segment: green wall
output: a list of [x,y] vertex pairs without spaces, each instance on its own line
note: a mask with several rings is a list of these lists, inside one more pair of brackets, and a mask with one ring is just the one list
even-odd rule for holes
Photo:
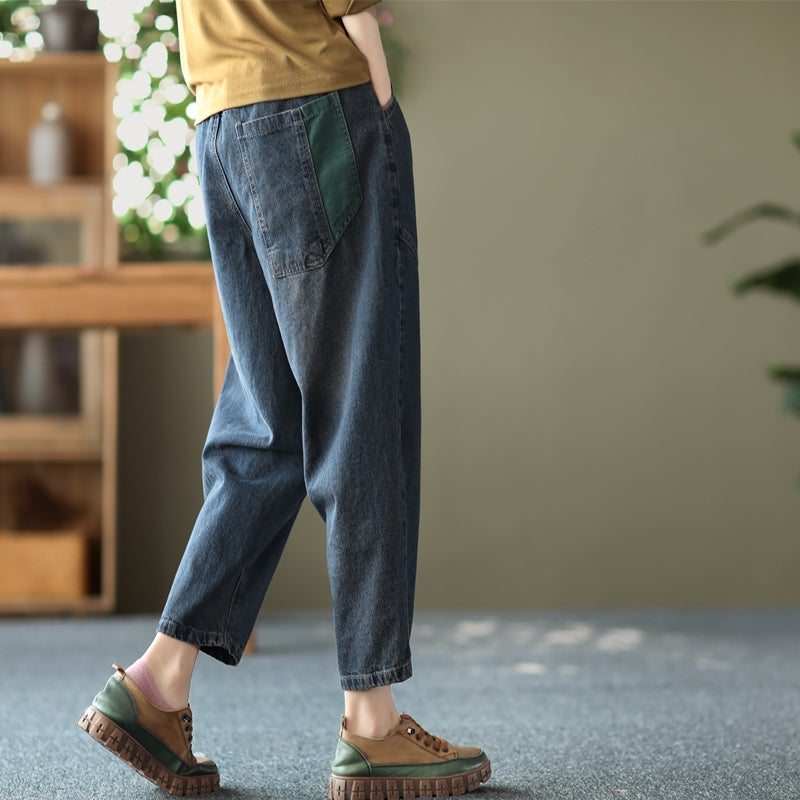
[[[442,2],[389,2],[410,51],[402,106],[412,134],[417,192],[422,297],[423,399],[423,492],[417,607],[499,607],[796,604],[800,601],[800,494],[792,485],[800,470],[800,424],[780,412],[780,391],[761,376],[767,362],[796,362],[800,356],[800,308],[769,296],[734,299],[728,291],[733,278],[796,252],[796,232],[775,224],[758,225],[711,249],[699,244],[699,233],[729,213],[761,199],[797,203],[800,158],[788,138],[798,124],[796,78],[800,71],[800,3]],[[120,581],[122,610],[159,610],[202,498],[199,457],[211,410],[209,335],[184,333],[127,336],[123,348],[120,514]],[[330,601],[322,523],[306,503],[267,597],[265,609],[327,607]]]

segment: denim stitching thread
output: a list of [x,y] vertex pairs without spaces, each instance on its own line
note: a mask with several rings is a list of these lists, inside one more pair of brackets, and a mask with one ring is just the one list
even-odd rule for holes
[[235,210],[240,221],[247,232],[248,236],[252,237],[252,231],[236,201],[231,187],[220,158],[217,145],[217,135],[221,120],[222,113],[215,115],[215,121],[211,131],[212,141],[212,151],[220,170],[223,179],[223,183],[232,205]]
[[324,265],[334,246],[333,233],[329,224],[322,199],[322,195],[313,161],[313,156],[304,119],[301,114],[300,122],[301,129],[297,128],[297,142],[300,149],[304,177],[309,188],[314,209],[314,225],[318,235],[323,244],[323,253],[318,264],[310,266],[304,262],[295,264],[288,270],[288,274],[298,274],[318,268]]
[[240,573],[235,584],[231,597],[223,626],[223,632],[226,637],[230,635],[228,629],[230,619],[240,587],[245,576],[248,571],[248,567],[246,565]]
[[[333,98],[336,93],[334,89],[299,105],[277,112],[256,117],[239,123],[236,134],[242,139],[248,139],[279,130],[289,126],[296,125],[304,115],[311,117],[316,116],[332,108],[335,102]],[[316,105],[315,110],[307,112],[301,110],[311,105]]]
[[411,235],[406,229],[404,225],[400,224],[398,226],[398,233],[401,240],[406,246],[416,261],[418,259],[418,254]]
[[343,135],[347,142],[346,148],[348,153],[348,161],[350,169],[350,174],[351,186],[355,188],[351,203],[352,207],[352,211],[334,234],[334,246],[357,212],[361,202],[363,201],[363,193],[352,141],[346,119],[337,93],[336,116],[340,131]]
[[398,681],[391,678],[405,679],[412,676],[411,658],[395,666],[370,672],[340,674],[340,686],[346,690],[356,690],[368,688],[377,685],[383,685],[388,681],[384,679],[389,678],[389,683]]
[[[250,161],[246,148],[243,144],[244,137],[240,136],[236,138],[239,144],[240,153],[247,178],[247,182],[255,211],[261,237],[267,247],[267,252],[269,249],[268,244],[264,235],[264,225],[260,205],[254,191],[254,183]],[[238,127],[242,123],[237,123]]]
[[320,236],[324,244],[324,253],[318,264],[311,266],[304,263],[296,269],[288,271],[287,274],[298,274],[324,267],[344,231],[353,219],[364,199],[354,151],[338,92],[335,91],[326,96],[299,107],[301,108],[324,99],[325,101],[321,106],[308,114],[309,119],[330,111],[334,112],[339,134],[346,138],[349,169],[349,187],[355,187],[355,192],[351,191],[350,204],[352,208],[349,214],[335,231],[331,228],[322,200],[322,193],[317,174],[313,166],[313,160],[305,122],[303,122],[304,135],[300,137],[307,165],[310,171],[307,177],[316,189],[313,193],[313,200],[318,218],[325,220],[325,229],[329,232],[329,237]]
[[[398,388],[397,457],[402,477],[401,486],[401,502],[404,510],[403,519],[404,559],[404,573],[407,582],[408,570],[408,560],[407,543],[408,539],[406,507],[406,476],[402,456],[402,392],[403,356],[403,290],[400,270],[399,230],[400,230],[396,155],[394,149],[388,115],[383,114],[381,118],[384,130],[384,140],[387,146],[387,163],[390,174],[390,184],[392,191],[393,228],[395,235],[395,269],[398,288],[399,305],[398,338],[398,357],[399,361]],[[410,639],[411,634],[408,616],[406,616],[406,640]]]
[[397,98],[392,90],[392,92],[389,105],[385,108],[380,108],[387,117],[393,113],[398,104]]
[[[298,125],[305,127],[299,112],[299,106],[277,115],[268,115],[248,122],[253,123],[288,113],[287,122],[278,126],[269,127],[262,125],[250,132],[246,132],[244,126],[248,123],[239,123],[237,139],[244,164],[251,197],[259,224],[259,232],[265,247],[268,265],[274,277],[279,278],[301,273],[314,268],[298,264],[296,258],[278,266],[270,256],[274,253],[276,248],[269,243],[266,233],[266,222],[256,188],[252,166],[245,144],[246,140],[287,128],[291,129],[294,150],[298,160],[306,187],[312,185],[316,187],[316,175],[313,176],[313,184],[309,184],[311,177],[309,171],[313,172],[313,161],[310,169],[308,162],[312,159],[306,135],[300,135]],[[314,228],[327,249],[329,244],[320,230],[319,219],[320,212],[325,216],[318,190],[312,193],[312,203],[315,209]],[[326,219],[325,229],[329,231]]]

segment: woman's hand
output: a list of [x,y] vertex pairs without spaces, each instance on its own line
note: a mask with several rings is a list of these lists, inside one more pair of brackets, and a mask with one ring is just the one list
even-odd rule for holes
[[378,75],[371,75],[371,81],[381,108],[385,110],[392,96],[392,85],[388,70],[384,70],[382,74]]
[[341,20],[350,38],[368,61],[372,85],[381,108],[385,109],[388,105],[392,95],[392,86],[378,24],[376,7],[374,5],[358,13],[342,16]]

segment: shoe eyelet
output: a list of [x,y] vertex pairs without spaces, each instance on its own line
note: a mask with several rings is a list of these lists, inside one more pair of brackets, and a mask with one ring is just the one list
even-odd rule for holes
[[413,727],[408,727],[407,729],[407,733],[409,734],[413,734],[415,731]]

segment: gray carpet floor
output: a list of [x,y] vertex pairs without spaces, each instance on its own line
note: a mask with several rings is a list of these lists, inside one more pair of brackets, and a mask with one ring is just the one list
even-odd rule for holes
[[[602,798],[795,800],[800,793],[800,610],[540,612],[476,612],[417,612],[412,635],[413,677],[393,686],[398,708],[413,714],[424,727],[457,743],[481,745],[492,759],[493,777],[470,796],[478,800],[598,800]],[[265,614],[258,624],[259,650],[232,668],[201,654],[192,687],[195,748],[219,761],[222,789],[216,797],[240,800],[324,798],[342,705],[329,613]],[[0,623],[0,800],[164,799],[164,794],[93,741],[74,722],[111,674],[111,661],[127,665],[137,657],[155,632],[156,616],[126,616],[113,618],[5,620]]]

